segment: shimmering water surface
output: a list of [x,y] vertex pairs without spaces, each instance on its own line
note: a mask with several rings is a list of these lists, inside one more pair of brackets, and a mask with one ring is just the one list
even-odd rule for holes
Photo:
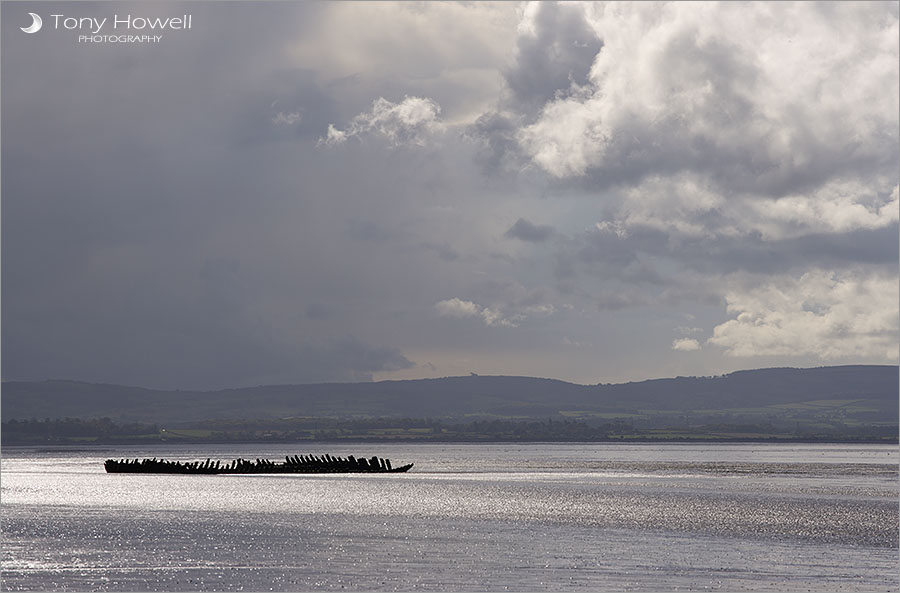
[[[5,448],[2,461],[2,590],[277,590],[661,590],[898,591],[898,447],[865,445],[452,444],[342,445],[302,446],[228,445],[68,450]],[[283,459],[284,454],[322,454],[389,457],[395,465],[416,462],[411,473],[375,475],[152,475],[103,473],[103,459],[156,457],[177,460],[252,458]]]

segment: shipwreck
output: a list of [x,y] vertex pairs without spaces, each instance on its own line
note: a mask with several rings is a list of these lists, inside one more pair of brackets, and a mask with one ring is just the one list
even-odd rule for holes
[[389,459],[384,459],[374,456],[370,458],[336,457],[327,454],[322,456],[302,455],[286,456],[284,462],[274,462],[267,459],[246,460],[241,458],[224,463],[210,460],[187,462],[158,459],[107,459],[104,464],[107,473],[204,474],[280,474],[285,473],[308,474],[337,473],[403,473],[414,467],[412,463],[394,468]]

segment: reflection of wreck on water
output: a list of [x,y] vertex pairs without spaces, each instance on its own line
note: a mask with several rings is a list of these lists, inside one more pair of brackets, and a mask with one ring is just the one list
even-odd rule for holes
[[329,473],[398,473],[407,472],[414,464],[392,467],[390,460],[374,456],[368,459],[351,456],[344,458],[325,455],[320,457],[307,455],[286,456],[284,462],[275,462],[258,458],[254,461],[238,459],[225,464],[212,460],[190,462],[168,461],[164,459],[138,459],[106,460],[104,465],[107,473],[153,473],[176,474],[261,474],[284,473],[312,474]]

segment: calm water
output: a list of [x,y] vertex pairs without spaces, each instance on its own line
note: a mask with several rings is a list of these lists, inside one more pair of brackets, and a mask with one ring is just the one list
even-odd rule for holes
[[[277,590],[665,590],[898,591],[898,447],[865,445],[654,445],[562,444],[360,445],[272,446],[248,445],[96,449],[77,451],[5,448],[2,461],[2,590]],[[416,462],[410,474],[340,475],[176,476],[105,474],[101,462],[107,458],[160,457],[175,460],[254,458],[278,459],[298,453],[389,457],[395,465]]]

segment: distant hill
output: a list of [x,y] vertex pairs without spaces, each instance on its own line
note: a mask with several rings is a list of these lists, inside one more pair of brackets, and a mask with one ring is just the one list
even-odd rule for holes
[[535,418],[564,417],[588,421],[615,418],[647,418],[691,414],[713,419],[734,421],[747,418],[827,416],[853,422],[897,423],[898,412],[898,366],[853,365],[803,369],[779,368],[740,371],[718,377],[682,377],[615,384],[579,385],[551,379],[498,376],[471,376],[421,380],[269,386],[213,391],[168,391],[60,380],[3,383],[0,405],[3,420],[39,418],[106,418],[130,422],[183,423],[214,419],[262,419],[296,417],[367,418],[376,417],[443,418]]

